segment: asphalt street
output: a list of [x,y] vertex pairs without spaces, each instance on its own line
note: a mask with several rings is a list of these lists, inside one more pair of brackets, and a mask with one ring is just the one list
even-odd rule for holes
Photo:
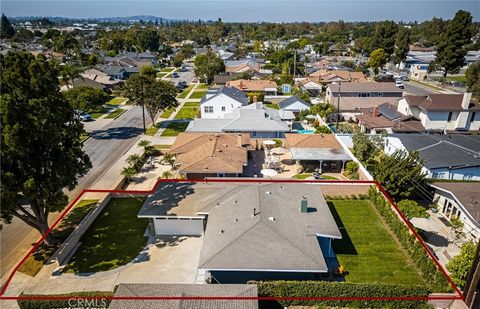
[[404,94],[416,95],[420,95],[425,96],[429,94],[436,93],[440,93],[439,91],[426,86],[420,85],[420,84],[408,81],[403,81],[404,87]]
[[[92,137],[84,143],[84,150],[89,156],[92,163],[92,167],[86,175],[79,179],[78,184],[74,190],[68,192],[69,200],[74,199],[83,189],[87,189],[115,163],[135,142],[137,138],[143,131],[142,111],[140,107],[134,106],[118,118],[100,130],[94,131]],[[0,233],[1,242],[0,251],[1,263],[0,268],[2,280],[3,281],[7,271],[14,266],[17,261],[24,255],[29,246],[39,238],[39,233],[18,219],[14,219],[11,224],[3,224],[3,228]],[[59,214],[51,214],[49,219],[52,222],[57,218]],[[146,126],[148,127],[152,122],[146,114]]]

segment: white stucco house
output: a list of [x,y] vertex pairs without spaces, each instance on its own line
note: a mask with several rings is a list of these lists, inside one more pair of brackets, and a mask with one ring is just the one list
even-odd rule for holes
[[232,113],[236,109],[242,106],[248,105],[248,98],[245,93],[233,87],[224,87],[219,88],[215,89],[210,89],[202,99],[200,103],[201,114],[201,118],[224,118],[225,114]]
[[396,150],[409,151],[418,151],[420,158],[423,162],[423,170],[431,179],[468,180],[480,180],[480,136],[474,135],[466,135],[454,134],[444,135],[422,134],[393,134],[385,137],[384,150],[386,154],[393,154]]
[[309,103],[303,100],[296,95],[294,95],[278,103],[279,107],[281,111],[290,111],[296,114],[300,113],[302,111],[310,109],[312,105]]
[[480,104],[476,101],[472,99],[472,93],[466,93],[462,94],[431,94],[427,96],[414,96],[408,95],[399,100],[397,111],[404,115],[416,117],[420,119],[422,124],[427,131],[437,131],[441,132],[448,131],[476,131],[480,130]]
[[467,239],[470,239],[476,242],[480,239],[480,182],[436,182],[431,185],[435,190],[434,201],[438,205],[439,213],[449,220],[454,216],[462,222],[464,226],[463,231]]

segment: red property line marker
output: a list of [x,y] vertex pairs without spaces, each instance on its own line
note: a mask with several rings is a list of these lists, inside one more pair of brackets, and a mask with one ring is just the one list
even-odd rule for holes
[[[95,189],[82,190],[79,194],[67,207],[47,231],[26,254],[13,270],[0,291],[0,299],[7,300],[53,300],[86,299],[151,300],[206,299],[229,300],[305,300],[347,300],[385,301],[418,300],[463,300],[463,294],[455,284],[440,264],[400,210],[392,199],[378,181],[359,180],[355,181],[333,180],[300,180],[278,179],[218,179],[196,180],[168,179],[158,179],[154,186],[151,190],[117,190]],[[103,193],[136,194],[153,194],[161,182],[179,183],[184,182],[238,183],[299,183],[332,184],[368,184],[376,186],[395,209],[410,230],[436,265],[446,278],[449,283],[456,292],[458,296],[432,296],[424,297],[408,296],[386,297],[282,297],[171,297],[153,296],[131,297],[110,296],[106,297],[80,297],[58,296],[4,296],[6,290],[16,272],[21,266],[60,222],[82,196],[86,193]]]

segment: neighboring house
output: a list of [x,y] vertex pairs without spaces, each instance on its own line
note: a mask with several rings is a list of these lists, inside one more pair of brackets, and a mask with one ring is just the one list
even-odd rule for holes
[[377,134],[381,132],[394,133],[422,133],[426,131],[419,118],[411,115],[406,116],[397,111],[397,107],[388,103],[384,103],[377,106],[363,109],[360,109],[361,114],[355,116],[360,126],[362,132]]
[[123,80],[127,78],[127,73],[124,67],[123,67],[119,65],[99,65],[98,64],[97,69],[105,74],[111,78],[115,80]]
[[306,92],[311,96],[316,97],[320,95],[323,89],[323,85],[320,83],[313,80],[308,79],[304,79],[306,80],[301,81],[299,85],[302,90]]
[[242,92],[235,88],[231,87],[227,87],[223,86],[223,87],[215,89],[209,89],[205,96],[202,99],[200,103],[201,114],[201,118],[223,118],[227,114],[232,112],[239,107],[248,105],[248,97]]
[[[258,309],[258,301],[255,299],[240,299],[228,301],[220,299],[213,299],[216,297],[238,297],[253,298],[258,297],[257,285],[253,284],[155,284],[133,283],[121,283],[116,290],[114,296],[116,298],[134,298],[165,297],[166,299],[113,299],[108,308],[113,309],[145,309],[149,308],[162,309],[195,309],[199,308],[206,309]],[[178,297],[184,297],[184,299],[174,299]],[[196,299],[188,299],[194,297],[199,297]],[[173,299],[167,299],[169,297]]]
[[244,92],[260,92],[266,95],[277,95],[277,90],[278,86],[275,81],[265,80],[250,80],[241,79],[237,80],[232,80],[225,84],[229,87],[234,87]]
[[245,146],[250,144],[249,136],[244,134],[235,134],[231,133],[227,134],[189,133],[180,133],[170,149],[170,153],[175,154],[175,164],[179,173],[189,179],[202,179],[206,177],[237,177],[241,175],[245,166],[247,166],[248,162],[247,150]]
[[335,106],[336,108],[338,103],[339,105],[340,112],[358,112],[359,109],[373,107],[385,103],[389,103],[393,105],[397,105],[399,100],[403,94],[402,90],[395,86],[395,83],[383,82],[344,82],[339,84],[331,84],[327,87],[326,94],[326,101]]
[[260,64],[260,63],[253,59],[243,59],[241,60],[231,60],[225,61],[225,72],[230,73],[238,73],[247,72],[251,70],[256,70],[256,71],[260,70],[261,65]]
[[263,183],[160,183],[159,193],[150,196],[138,214],[138,218],[150,218],[150,232],[155,235],[203,235],[203,242],[199,257],[197,276],[201,275],[220,283],[244,283],[250,280],[294,279],[299,280],[318,280],[332,271],[335,254],[331,244],[333,239],[341,239],[342,235],[319,187],[300,183],[267,184]]
[[431,186],[435,189],[434,202],[438,205],[439,213],[450,220],[454,216],[459,219],[460,219],[464,226],[463,231],[468,239],[478,242],[480,238],[480,182],[434,182]]
[[283,121],[289,121],[295,118],[294,113],[287,111],[281,111],[263,106],[261,103],[254,103],[247,106],[243,106],[234,110],[233,112],[225,114],[223,118],[198,118],[190,122],[186,130],[188,132],[200,132],[249,133],[251,138],[279,138],[284,137],[285,133],[291,131],[291,124]]
[[323,84],[328,84],[334,82],[366,82],[367,80],[362,72],[353,72],[342,70],[333,70],[329,71],[324,69],[321,69],[309,75],[310,79]]
[[412,115],[419,118],[427,131],[476,131],[480,130],[480,104],[471,98],[472,93],[465,93],[463,94],[431,94],[427,96],[414,96],[408,95],[401,99],[398,104],[398,111],[405,115]]
[[467,180],[480,180],[480,136],[454,134],[444,135],[420,134],[393,134],[385,138],[384,152],[388,154],[393,154],[396,150],[411,151],[418,151],[420,158],[423,163],[423,171],[427,174],[429,178],[436,179]]
[[309,110],[312,105],[298,97],[298,95],[294,95],[278,103],[279,107],[281,111],[290,111],[297,115],[302,111],[305,110]]
[[286,144],[290,151],[292,156],[292,160],[296,161],[304,167],[306,171],[312,172],[316,170],[320,173],[325,172],[340,172],[344,170],[346,162],[351,161],[352,159],[337,140],[333,134],[286,134]]

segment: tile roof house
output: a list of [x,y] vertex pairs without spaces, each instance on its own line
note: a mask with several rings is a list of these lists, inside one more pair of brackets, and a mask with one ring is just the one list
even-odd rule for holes
[[311,171],[317,169],[321,173],[322,171],[341,172],[345,167],[345,163],[352,160],[352,159],[337,140],[334,134],[286,134],[286,145],[290,150],[293,160],[297,161],[303,165],[306,170]]
[[253,59],[242,59],[240,60],[231,60],[225,61],[225,72],[232,73],[238,73],[247,72],[251,70],[256,70],[256,71],[260,70],[260,63]]
[[447,135],[419,134],[393,134],[386,137],[384,149],[385,153],[391,154],[397,150],[410,151],[418,151],[420,158],[423,162],[423,170],[429,178],[436,179],[471,180],[480,180],[480,136],[470,135],[451,134]]
[[403,91],[395,86],[395,83],[381,82],[344,82],[340,84],[331,84],[327,87],[326,94],[326,101],[336,106],[340,97],[340,112],[358,112],[359,109],[373,107],[385,103],[389,103],[394,105],[398,105],[398,100],[402,97]]
[[278,138],[283,137],[285,133],[291,131],[291,124],[284,122],[295,118],[294,114],[289,111],[281,111],[263,106],[263,103],[254,103],[249,105],[240,107],[234,110],[230,113],[225,114],[223,118],[197,118],[190,122],[186,130],[188,132],[200,132],[249,133],[251,138]]
[[245,146],[251,144],[248,135],[236,134],[231,133],[225,134],[191,133],[180,133],[173,144],[170,149],[170,153],[175,154],[175,163],[180,174],[184,175],[190,179],[202,179],[206,177],[217,177],[221,176],[232,177],[236,177],[242,174],[244,168],[248,163],[247,150]]
[[472,94],[467,92],[463,94],[431,94],[427,96],[414,96],[408,95],[401,99],[398,104],[398,111],[405,115],[412,115],[419,118],[427,131],[480,131],[480,103],[472,98]]
[[[287,279],[293,277],[297,279],[313,279],[320,274],[326,274],[332,266],[328,260],[334,256],[331,239],[341,239],[342,235],[318,186],[300,183],[270,184],[258,183],[162,183],[156,193],[150,196],[137,216],[151,219],[154,233],[165,235],[178,235],[187,230],[192,233],[191,227],[197,223],[195,235],[204,235],[198,266],[198,274],[205,274],[220,283],[244,283],[249,280]],[[200,218],[195,222],[190,222],[192,218]],[[181,216],[186,220],[175,220]]]
[[361,114],[355,116],[361,128],[362,132],[364,132],[376,134],[383,131],[390,133],[422,133],[426,131],[419,118],[411,115],[406,116],[397,111],[397,107],[388,103],[384,103],[377,106],[363,109],[360,109]]
[[266,95],[276,95],[278,86],[275,81],[265,80],[250,80],[241,79],[237,80],[232,80],[227,82],[226,86],[230,87],[234,87],[244,92],[262,92]]
[[229,87],[223,86],[224,87],[209,89],[208,91],[202,99],[200,103],[201,114],[201,118],[223,118],[227,114],[232,112],[239,107],[248,105],[248,98],[245,93],[233,87]]
[[323,69],[313,73],[309,75],[310,79],[320,83],[324,84],[341,81],[342,82],[366,82],[367,80],[362,72],[353,72],[342,70],[332,70],[330,71]]
[[121,283],[115,292],[114,297],[180,297],[205,297],[202,299],[158,299],[154,300],[128,299],[113,299],[108,308],[115,309],[194,309],[200,308],[205,309],[258,309],[258,301],[254,299],[243,299],[226,301],[219,299],[208,299],[208,297],[258,297],[257,286],[253,284],[149,284],[133,283],[129,284]]
[[463,231],[468,239],[478,242],[480,238],[480,182],[435,182],[431,185],[435,190],[435,194],[433,200],[438,206],[439,213],[449,220],[454,216],[460,220],[464,224]]

